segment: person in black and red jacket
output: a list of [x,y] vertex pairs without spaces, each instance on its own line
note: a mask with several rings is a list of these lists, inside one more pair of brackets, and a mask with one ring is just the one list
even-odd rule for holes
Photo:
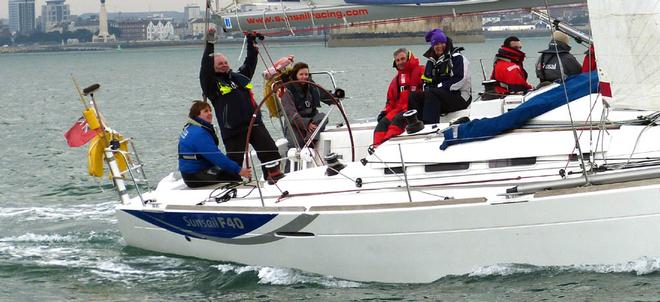
[[[204,94],[211,102],[214,108],[225,149],[229,158],[240,166],[243,162],[248,127],[257,105],[253,95],[251,79],[256,69],[258,50],[256,44],[257,33],[247,33],[247,55],[243,65],[236,72],[231,69],[225,55],[214,52],[215,28],[210,28],[206,36],[206,44],[202,59],[199,78],[201,87]],[[249,141],[252,146],[257,152],[257,156],[262,163],[278,160],[280,156],[276,145],[262,121],[260,112],[258,112]],[[275,167],[276,171],[264,171],[264,175],[270,175],[274,180],[283,176],[279,169]]]
[[387,93],[387,100],[384,108],[379,115],[377,119],[378,123],[374,131],[373,142],[374,147],[376,147],[385,141],[404,132],[406,124],[403,114],[408,110],[409,105],[408,103],[410,94],[417,91],[422,91],[423,86],[422,75],[424,72],[424,67],[420,65],[418,58],[414,56],[412,52],[404,48],[398,48],[393,55],[394,59],[393,66],[397,71],[397,73],[390,82]]
[[527,81],[528,75],[523,66],[523,62],[525,58],[525,53],[521,51],[522,47],[522,42],[515,36],[507,37],[495,56],[494,68],[491,75],[491,79],[496,81],[495,90],[497,94],[502,95],[520,93],[524,93],[533,88]]

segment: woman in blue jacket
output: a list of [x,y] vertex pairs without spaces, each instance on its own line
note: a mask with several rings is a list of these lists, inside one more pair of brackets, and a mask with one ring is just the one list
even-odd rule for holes
[[200,101],[194,101],[189,113],[189,121],[184,127],[181,134],[178,146],[179,160],[179,169],[186,185],[191,188],[206,186],[224,182],[230,182],[241,181],[241,176],[247,178],[251,177],[251,169],[242,168],[235,162],[231,160],[218,149],[219,140],[212,125],[213,113],[211,107],[208,103]]

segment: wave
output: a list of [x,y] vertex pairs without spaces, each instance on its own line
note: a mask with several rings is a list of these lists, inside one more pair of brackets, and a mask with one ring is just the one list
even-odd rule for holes
[[2,207],[0,213],[0,218],[17,218],[23,221],[32,221],[53,220],[57,221],[73,219],[113,220],[114,220],[114,210],[117,202],[112,201],[98,204],[68,205],[57,205],[46,207],[37,206],[29,207]]
[[[59,184],[56,184],[49,187],[50,190],[37,196],[41,197],[50,197],[77,196],[94,195],[103,193],[108,190],[113,190],[113,185],[108,183],[103,184],[98,180],[96,185],[82,185],[75,182]],[[51,156],[53,154],[48,152],[47,156]]]
[[604,264],[557,266],[537,266],[526,264],[499,264],[483,266],[466,275],[469,277],[475,277],[479,278],[497,276],[508,276],[518,274],[530,274],[549,271],[549,272],[566,273],[596,273],[600,274],[619,273],[633,273],[639,276],[660,272],[660,257],[651,257],[646,256],[623,263],[613,264]]
[[568,268],[569,271],[604,273],[634,273],[639,276],[660,272],[660,257],[649,257],[645,256],[625,263],[609,265],[578,265]]
[[83,243],[106,243],[109,241],[116,241],[117,236],[114,231],[102,232],[91,231],[87,233],[78,233],[56,234],[40,234],[28,233],[17,236],[12,236],[0,238],[0,242],[9,243]]
[[246,273],[256,272],[259,279],[258,284],[282,285],[309,284],[318,285],[329,288],[354,288],[361,287],[363,284],[356,282],[337,279],[330,276],[324,276],[308,274],[294,269],[254,266],[244,266],[228,264],[222,264],[214,266],[222,273],[235,273],[239,275]]

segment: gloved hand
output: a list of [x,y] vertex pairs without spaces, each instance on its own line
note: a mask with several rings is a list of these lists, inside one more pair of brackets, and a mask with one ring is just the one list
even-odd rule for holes
[[378,122],[383,118],[386,116],[386,112],[385,111],[381,111],[377,117],[377,122]]
[[214,28],[209,28],[207,33],[205,35],[205,41],[208,43],[215,43],[217,39],[216,34],[216,29]]
[[263,41],[265,38],[266,37],[262,34],[257,32],[251,31],[253,32],[248,32],[246,33],[247,41],[251,43],[255,43],[257,38]]
[[336,88],[334,92],[333,91],[333,95],[335,98],[342,99],[345,97],[345,92],[344,90],[340,88]]
[[256,36],[254,32],[247,32],[246,34],[246,38],[248,43],[253,44],[256,42]]

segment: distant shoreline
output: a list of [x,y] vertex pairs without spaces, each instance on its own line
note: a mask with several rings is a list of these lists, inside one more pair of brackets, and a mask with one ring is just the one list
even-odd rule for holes
[[[124,41],[105,43],[82,43],[70,45],[32,45],[13,47],[0,47],[0,55],[5,54],[38,53],[80,51],[114,51],[126,49],[151,48],[162,48],[203,46],[203,40],[182,40],[178,41]],[[366,37],[365,34],[361,34],[359,39],[353,39],[344,37],[316,36],[299,36],[269,37],[268,41],[273,44],[292,43],[307,43],[311,42],[324,43],[330,47],[348,47],[382,45],[388,45],[386,40],[390,39],[397,42],[396,44],[401,44],[401,37],[395,37],[389,38],[382,34],[375,34],[371,37]],[[537,30],[535,31],[500,31],[496,32],[488,31],[484,31],[482,39],[489,39],[502,38],[513,35],[521,37],[538,37],[549,36],[549,30]],[[244,39],[229,39],[225,38],[218,41],[223,44],[242,45]],[[466,35],[467,39],[462,42],[476,42],[481,39],[475,39],[474,35]],[[414,44],[414,41],[408,41],[408,44]],[[424,44],[421,40],[419,44]]]
[[[150,48],[192,47],[196,46],[203,47],[204,40],[181,40],[179,41],[124,41],[104,43],[82,43],[70,45],[31,45],[12,47],[0,47],[0,54],[40,53],[57,52],[82,51],[114,51],[127,49]],[[268,40],[271,43],[276,44],[296,42],[319,42],[323,44],[324,40],[322,36],[299,36],[295,37],[269,37]],[[243,39],[221,39],[217,43],[237,45],[242,45]]]

